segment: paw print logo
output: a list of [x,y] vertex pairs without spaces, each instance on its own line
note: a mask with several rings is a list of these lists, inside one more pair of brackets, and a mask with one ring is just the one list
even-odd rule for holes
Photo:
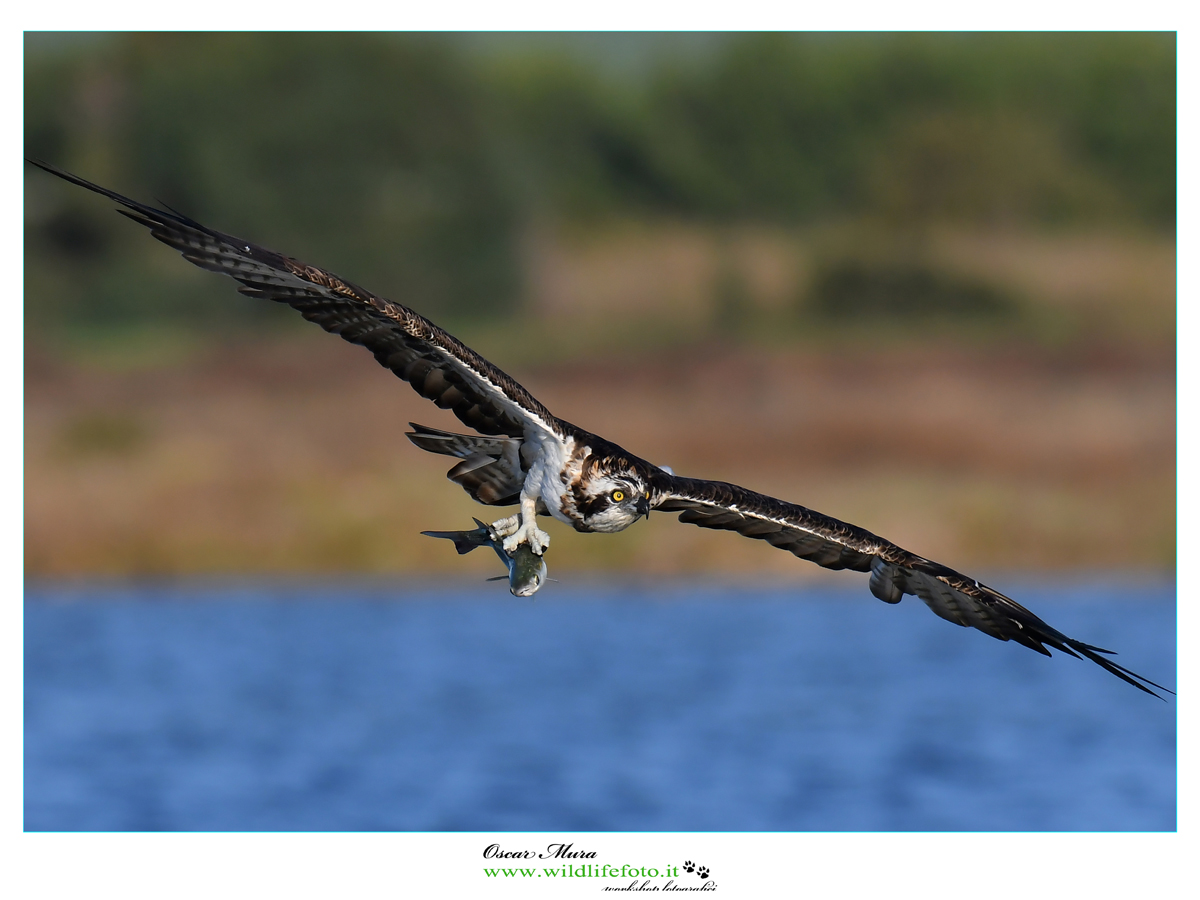
[[709,877],[709,870],[704,866],[698,866],[696,874],[700,879],[705,880]]
[[683,868],[685,872],[690,873],[694,872],[696,867],[694,863],[690,861],[685,861],[683,864]]

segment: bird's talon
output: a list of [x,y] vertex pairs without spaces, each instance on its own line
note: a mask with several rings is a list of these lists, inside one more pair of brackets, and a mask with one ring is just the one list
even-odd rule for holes
[[[532,524],[520,527],[503,538],[502,546],[505,553],[510,555],[515,554],[520,545],[527,542],[532,552],[539,556],[543,555],[549,544],[550,536]],[[503,534],[496,524],[492,526],[499,536]]]
[[[520,515],[513,515],[492,523],[491,530],[496,537],[506,539],[510,536],[515,534],[520,530]],[[506,550],[507,548],[507,539],[506,541]]]

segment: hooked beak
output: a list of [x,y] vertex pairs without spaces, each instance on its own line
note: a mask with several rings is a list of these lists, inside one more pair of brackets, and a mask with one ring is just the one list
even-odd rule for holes
[[639,516],[648,518],[650,510],[650,501],[648,493],[643,495],[643,497],[638,500],[635,509]]

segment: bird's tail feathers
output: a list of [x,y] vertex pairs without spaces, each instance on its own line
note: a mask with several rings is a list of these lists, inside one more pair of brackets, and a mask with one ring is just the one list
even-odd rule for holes
[[521,439],[509,437],[489,437],[455,434],[411,423],[413,431],[405,434],[416,446],[427,451],[456,457],[461,460],[446,474],[449,479],[462,487],[478,502],[488,505],[510,505],[518,502],[525,475],[520,462]]
[[447,432],[414,423],[409,423],[413,431],[405,433],[410,441],[418,447],[429,452],[453,456],[464,459],[482,454],[495,458],[503,456],[507,448],[516,439],[503,437],[487,437],[472,435],[464,435]]

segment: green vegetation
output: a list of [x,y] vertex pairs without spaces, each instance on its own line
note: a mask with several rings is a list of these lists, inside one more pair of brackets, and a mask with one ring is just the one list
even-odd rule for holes
[[101,413],[79,416],[68,424],[60,438],[59,447],[62,454],[71,457],[85,458],[110,456],[121,457],[131,455],[147,442],[146,428],[138,419],[129,415],[118,415]]
[[[26,151],[136,197],[156,198],[222,230],[252,238],[370,285],[454,327],[485,327],[518,310],[528,293],[525,248],[533,231],[587,233],[621,221],[684,222],[717,230],[749,224],[795,229],[862,221],[890,247],[884,257],[916,248],[904,264],[864,261],[861,252],[818,260],[816,281],[787,310],[842,315],[879,311],[940,316],[1009,316],[1013,300],[992,287],[929,268],[921,236],[939,226],[1172,232],[1175,214],[1175,40],[1173,34],[716,35],[689,54],[660,53],[641,35],[642,63],[627,73],[594,63],[597,48],[611,47],[614,60],[627,56],[632,36],[593,36],[589,54],[574,52],[566,36],[483,36],[135,34],[76,41],[29,38],[25,82]],[[165,326],[190,330],[294,327],[293,319],[261,303],[213,303],[206,275],[175,264],[134,229],[117,227],[103,202],[31,171],[27,184],[27,320],[30,336],[44,341]],[[745,292],[733,272],[718,277],[717,323],[739,319]]]

